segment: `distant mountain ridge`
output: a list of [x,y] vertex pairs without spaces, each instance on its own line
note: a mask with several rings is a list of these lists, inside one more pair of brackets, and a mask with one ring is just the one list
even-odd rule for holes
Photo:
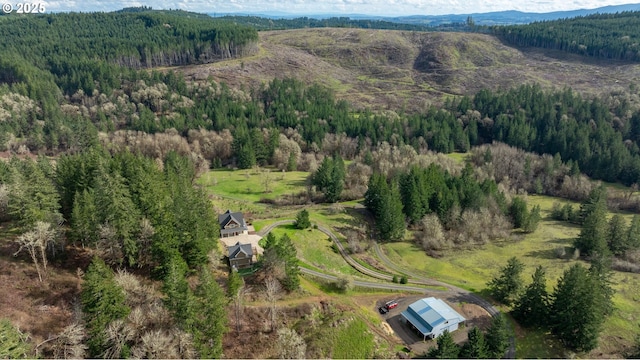
[[270,12],[258,13],[254,12],[234,13],[208,13],[208,15],[216,17],[225,15],[248,16],[256,16],[273,19],[292,19],[304,17],[316,19],[325,19],[333,17],[347,17],[351,19],[364,20],[381,20],[391,22],[416,25],[429,26],[439,26],[448,24],[465,22],[470,15],[472,17],[476,25],[501,25],[524,24],[539,21],[553,20],[583,16],[599,13],[613,13],[629,11],[640,11],[640,4],[628,4],[624,5],[606,6],[593,9],[583,9],[567,11],[560,11],[543,13],[523,12],[514,10],[483,13],[454,14],[442,15],[416,15],[392,17],[357,14],[292,14],[280,12]]

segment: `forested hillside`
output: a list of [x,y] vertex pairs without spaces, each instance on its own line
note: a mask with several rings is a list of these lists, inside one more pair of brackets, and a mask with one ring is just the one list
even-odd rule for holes
[[635,62],[640,61],[640,12],[633,11],[613,14],[598,14],[561,20],[537,22],[528,25],[506,26],[492,27],[492,32],[510,43],[519,46],[526,46],[560,50],[592,57],[606,59],[626,60]]
[[36,101],[55,100],[59,93],[54,87],[54,82],[64,93],[71,94],[80,88],[88,94],[97,88],[108,93],[120,87],[122,81],[128,79],[131,73],[119,67],[134,69],[163,66],[196,64],[245,55],[254,51],[257,35],[254,30],[205,17],[195,18],[188,17],[181,13],[143,11],[132,13],[67,13],[30,16],[5,16],[0,23],[0,30],[4,36],[0,40],[0,49],[3,55],[0,61],[0,82],[8,84],[24,83],[25,89]]
[[249,26],[258,30],[273,30],[288,29],[311,28],[326,28],[330,27],[343,28],[387,29],[394,30],[426,31],[430,29],[425,25],[417,25],[398,22],[392,22],[383,20],[361,19],[353,19],[346,17],[333,17],[325,19],[318,19],[306,17],[302,17],[291,19],[272,19],[256,16],[237,16],[228,15],[221,17],[216,17],[216,19],[228,20],[238,24]]

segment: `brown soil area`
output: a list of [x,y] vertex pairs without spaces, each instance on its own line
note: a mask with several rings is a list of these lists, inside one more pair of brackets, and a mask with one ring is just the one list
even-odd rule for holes
[[51,260],[43,282],[39,282],[37,273],[31,259],[25,252],[13,256],[18,249],[17,245],[14,241],[16,237],[10,223],[3,223],[0,228],[0,287],[3,293],[0,297],[0,312],[2,318],[7,318],[22,331],[29,334],[34,345],[38,344],[59,332],[73,320],[74,312],[74,305],[79,303],[79,296],[81,285],[78,269],[86,269],[92,255],[80,248],[68,247],[63,258]]

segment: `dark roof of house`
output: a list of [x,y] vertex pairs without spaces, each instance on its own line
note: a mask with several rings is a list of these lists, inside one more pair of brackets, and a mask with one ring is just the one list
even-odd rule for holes
[[408,309],[402,312],[402,316],[408,320],[422,333],[426,335],[432,332],[435,327],[446,321],[457,322],[465,321],[465,318],[463,317],[442,300],[431,297],[419,300],[409,305]]
[[233,213],[229,210],[226,211],[226,212],[218,216],[218,218],[219,224],[221,229],[224,230],[224,227],[232,220],[233,220],[238,223],[243,230],[247,230],[246,222],[245,221],[242,213],[241,212],[237,212]]
[[253,255],[252,245],[250,244],[240,244],[239,242],[234,245],[229,247],[228,249],[229,253],[229,259],[233,259],[241,252],[245,253],[248,257],[252,257]]

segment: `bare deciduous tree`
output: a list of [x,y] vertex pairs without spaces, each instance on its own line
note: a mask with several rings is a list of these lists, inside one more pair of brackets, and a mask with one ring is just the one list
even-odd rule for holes
[[277,302],[281,295],[282,287],[278,279],[272,276],[270,276],[265,279],[265,295],[269,304],[269,315],[271,326],[271,331],[275,330],[276,326],[277,316],[278,311]]
[[280,359],[305,359],[306,351],[307,346],[303,338],[294,330],[285,327],[280,329],[277,331],[278,339],[278,347],[280,350]]
[[443,250],[451,246],[451,242],[446,239],[445,233],[439,218],[434,214],[429,214],[424,216],[420,223],[419,228],[420,231],[416,232],[416,239],[423,249],[427,251],[434,250]]
[[139,250],[137,263],[139,268],[140,267],[151,265],[153,260],[151,251],[152,247],[151,244],[153,235],[155,234],[155,230],[151,223],[147,218],[142,218],[140,226],[140,231],[138,236],[139,240]]
[[193,343],[191,335],[180,330],[172,330],[168,331],[160,330],[153,330],[145,333],[141,336],[137,344],[132,347],[131,352],[134,358],[162,358],[169,359],[192,358],[196,355],[193,351]]
[[106,263],[115,264],[121,261],[124,257],[121,244],[117,237],[116,229],[109,224],[99,225],[99,239],[96,245],[97,250],[101,257]]
[[53,341],[52,349],[53,351],[53,358],[60,359],[80,359],[85,358],[87,347],[83,342],[83,340],[86,335],[85,329],[81,322],[76,322],[64,328],[64,329]]
[[56,232],[49,223],[39,221],[34,225],[34,229],[19,236],[16,241],[20,244],[20,247],[14,255],[15,256],[24,249],[26,249],[33,261],[37,271],[40,283],[43,281],[43,275],[46,275],[47,265],[47,257],[46,252],[51,242],[55,241],[56,236]]
[[233,303],[235,322],[236,332],[239,333],[241,329],[242,318],[244,307],[243,308],[245,297],[251,293],[251,288],[247,287],[246,285],[242,285],[238,290],[236,294],[232,299]]
[[294,156],[296,164],[300,162],[300,158],[302,153],[299,144],[295,140],[291,140],[284,135],[280,133],[278,148],[275,149],[274,154],[272,159],[273,163],[277,168],[281,170],[286,169],[289,161],[290,156]]
[[268,169],[259,169],[260,176],[260,180],[263,187],[265,193],[269,193],[272,191],[271,186],[273,182],[273,176],[270,170]]
[[135,338],[136,331],[129,323],[119,319],[108,324],[105,330],[105,335],[106,349],[103,355],[104,358],[111,359],[123,358],[122,352],[126,345]]

